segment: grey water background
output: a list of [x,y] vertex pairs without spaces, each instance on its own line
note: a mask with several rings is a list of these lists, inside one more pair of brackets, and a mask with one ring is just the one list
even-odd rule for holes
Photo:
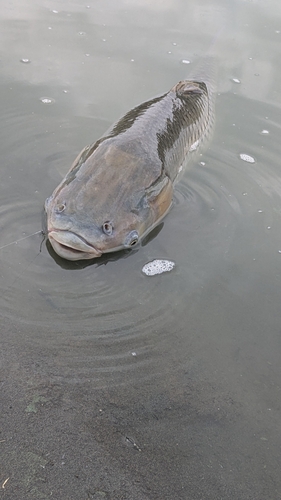
[[[0,99],[1,111],[0,258],[1,412],[0,443],[2,495],[7,499],[205,499],[281,499],[280,453],[281,319],[281,279],[280,72],[281,3],[277,0],[191,0],[158,0],[36,1],[18,0],[0,5]],[[216,51],[217,67],[215,126],[210,142],[189,163],[175,188],[174,205],[157,235],[136,251],[83,265],[66,263],[50,254],[40,234],[22,239],[41,230],[42,206],[82,148],[100,137],[110,124],[136,104],[164,92],[195,69],[211,47]],[[150,278],[141,274],[142,265],[155,258],[171,259],[177,264],[173,272]],[[239,154],[248,154],[255,163],[244,162]]]

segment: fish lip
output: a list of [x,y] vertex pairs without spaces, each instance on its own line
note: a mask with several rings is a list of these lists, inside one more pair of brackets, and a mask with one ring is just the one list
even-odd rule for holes
[[[54,228],[50,228],[47,233],[50,242],[53,248],[57,254],[69,260],[78,260],[96,258],[101,256],[103,253],[74,232],[67,230],[62,230]],[[77,244],[78,249],[72,244],[70,240],[74,240]]]

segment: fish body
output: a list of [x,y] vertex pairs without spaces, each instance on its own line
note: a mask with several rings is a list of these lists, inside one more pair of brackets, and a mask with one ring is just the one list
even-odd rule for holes
[[92,259],[106,253],[132,247],[154,228],[168,211],[172,203],[173,185],[189,152],[206,136],[212,121],[211,91],[209,86],[202,81],[184,80],[175,85],[171,90],[164,94],[141,104],[130,111],[111,127],[107,133],[92,145],[83,149],[62,181],[46,201],[45,206],[47,217],[47,232],[49,240],[56,253],[67,260]]

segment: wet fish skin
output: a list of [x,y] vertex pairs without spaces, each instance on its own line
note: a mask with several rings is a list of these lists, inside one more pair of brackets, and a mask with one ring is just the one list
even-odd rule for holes
[[202,81],[184,80],[175,85],[169,92],[141,104],[130,111],[108,130],[109,131],[94,144],[83,149],[62,181],[46,201],[45,208],[47,215],[47,233],[54,250],[62,257],[70,260],[91,259],[108,252],[112,252],[133,246],[145,235],[153,229],[169,210],[172,200],[174,182],[188,153],[194,144],[204,139],[212,123],[211,92],[207,84]]

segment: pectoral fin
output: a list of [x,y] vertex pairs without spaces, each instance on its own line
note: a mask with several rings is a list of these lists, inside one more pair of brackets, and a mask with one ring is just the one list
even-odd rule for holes
[[172,201],[173,191],[173,185],[170,179],[165,175],[161,180],[147,190],[147,200],[151,209],[153,210],[155,220],[159,219],[164,216],[169,209]]

